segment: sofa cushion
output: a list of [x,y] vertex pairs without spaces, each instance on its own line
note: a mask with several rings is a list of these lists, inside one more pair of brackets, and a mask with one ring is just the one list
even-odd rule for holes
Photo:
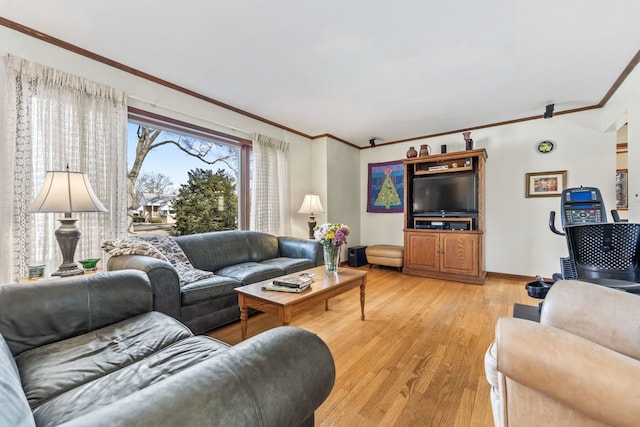
[[276,258],[268,259],[261,262],[261,264],[280,267],[280,268],[284,269],[285,274],[290,274],[299,271],[316,267],[313,261],[309,259],[305,258],[298,258],[278,257]]
[[224,231],[181,236],[175,238],[176,242],[180,245],[186,255],[195,267],[204,270],[216,272],[219,269],[229,265],[251,261],[248,249],[248,243],[243,231],[233,231]]
[[188,328],[174,319],[158,312],[150,312],[71,338],[46,345],[21,353],[15,360],[21,374],[23,387],[29,403],[32,408],[72,389],[144,358],[180,340],[193,336]]
[[[214,339],[204,336],[185,338],[156,352],[141,360],[137,360],[110,373],[78,386],[43,403],[34,409],[34,417],[38,425],[57,425],[111,404],[153,384],[161,382],[177,373],[211,358],[212,354],[227,351],[228,345]],[[161,324],[156,327],[162,328]]]
[[181,286],[181,305],[183,306],[195,304],[199,302],[224,296],[234,294],[234,288],[242,285],[241,282],[233,278],[214,275],[212,277],[200,280],[196,282]]
[[279,256],[279,238],[273,235],[254,231],[246,231],[245,234],[248,244],[248,248],[250,252],[250,261],[259,262],[268,259],[274,258]]
[[232,277],[239,281],[244,285],[250,284],[280,276],[285,274],[285,270],[281,267],[253,262],[247,262],[229,266],[216,271],[216,274],[221,276]]
[[0,399],[2,410],[0,410],[0,426],[11,426],[20,427],[35,426],[35,424],[30,408],[25,395],[23,391],[18,369],[11,352],[3,336],[0,334]]
[[278,237],[269,234],[252,231],[243,231],[233,230],[181,236],[174,238],[191,262],[197,268],[215,272],[227,266],[249,262],[257,262],[279,256]]

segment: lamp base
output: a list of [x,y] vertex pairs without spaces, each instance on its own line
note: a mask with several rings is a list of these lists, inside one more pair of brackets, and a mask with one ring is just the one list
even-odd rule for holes
[[78,267],[73,268],[63,269],[61,265],[58,270],[50,275],[55,276],[65,277],[69,276],[82,275],[84,274],[84,270]]
[[314,229],[317,223],[314,216],[310,216],[308,221],[309,233],[309,239],[315,239],[314,233]]
[[54,232],[59,246],[63,256],[63,263],[61,264],[56,272],[52,273],[52,276],[59,276],[64,277],[84,274],[84,270],[78,267],[74,260],[75,251],[82,231],[76,226],[77,218],[65,218],[67,217],[58,219],[61,224],[59,228]]

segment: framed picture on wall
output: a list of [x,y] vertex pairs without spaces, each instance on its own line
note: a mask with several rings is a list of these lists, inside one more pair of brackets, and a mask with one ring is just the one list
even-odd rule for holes
[[526,173],[526,197],[559,197],[564,189],[566,189],[567,171],[538,172]]
[[621,210],[628,210],[628,169],[620,169],[616,171],[616,209]]
[[402,161],[391,161],[393,162],[373,163],[368,164],[367,208],[367,212],[378,213],[395,213],[404,211],[404,167]]

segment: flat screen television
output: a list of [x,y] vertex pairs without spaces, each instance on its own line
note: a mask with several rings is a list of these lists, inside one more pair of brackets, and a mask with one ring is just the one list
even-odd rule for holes
[[469,215],[474,215],[478,213],[477,186],[477,174],[473,172],[462,172],[453,174],[442,174],[414,177],[412,189],[413,201],[412,211],[414,215],[458,216]]

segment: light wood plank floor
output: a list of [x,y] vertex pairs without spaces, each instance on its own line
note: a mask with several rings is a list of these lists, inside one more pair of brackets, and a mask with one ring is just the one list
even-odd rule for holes
[[[489,396],[489,387],[485,379],[483,360],[485,351],[494,337],[494,326],[498,316],[511,316],[514,302],[537,306],[540,300],[527,296],[523,280],[489,277],[483,286],[406,276],[394,270],[373,268],[369,270],[366,292],[365,321],[359,319],[359,289],[354,289],[330,300],[328,313],[322,303],[294,316],[292,324],[314,332],[328,344],[336,362],[336,382],[331,394],[316,412],[316,426],[493,426]],[[277,317],[266,314],[257,314],[249,318],[248,335],[252,336],[279,325]],[[232,345],[240,341],[240,326],[237,322],[213,331],[208,334]]]

